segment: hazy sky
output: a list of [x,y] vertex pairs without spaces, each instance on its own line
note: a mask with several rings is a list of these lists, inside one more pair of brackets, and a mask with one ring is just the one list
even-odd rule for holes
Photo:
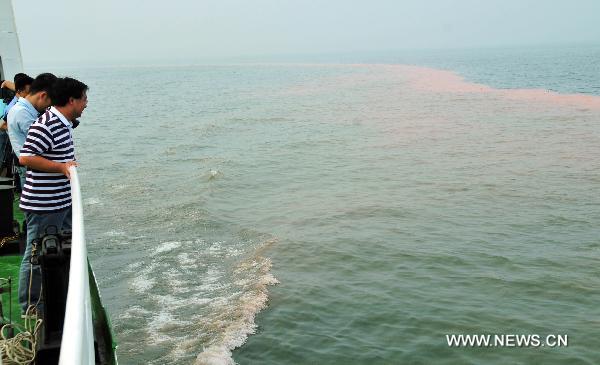
[[510,46],[561,43],[600,43],[600,0],[594,0],[385,0],[356,1],[352,0],[178,0],[159,1],[149,0],[101,0],[93,1],[71,0],[13,0],[25,67],[88,64],[146,64],[195,63],[259,58],[268,62],[270,56],[283,55],[388,51],[419,48],[448,48]]

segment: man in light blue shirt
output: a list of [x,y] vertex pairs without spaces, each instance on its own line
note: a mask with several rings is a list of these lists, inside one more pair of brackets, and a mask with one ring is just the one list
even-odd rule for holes
[[15,105],[19,98],[24,97],[28,95],[30,86],[34,79],[23,73],[17,73],[14,77],[14,82],[12,83],[6,79],[0,87],[7,89],[12,90],[15,94],[11,101],[6,107],[2,115],[2,119],[6,120],[7,115],[11,108]]
[[9,104],[8,104],[4,110],[4,115],[3,113],[2,119],[6,120],[7,115],[11,108],[15,105],[19,98],[19,97],[23,97],[27,95],[28,93],[28,89],[27,92],[22,95],[19,96],[18,92],[13,98]]
[[[42,112],[51,105],[51,99],[52,87],[57,78],[53,74],[47,73],[38,75],[31,85],[29,95],[18,100],[15,105],[9,112],[7,117],[8,127],[8,134],[13,150],[18,158],[20,155],[20,151],[25,141],[29,128]],[[17,170],[19,174],[22,188],[25,185],[26,175],[26,166],[18,166]]]
[[14,84],[7,80],[2,83],[1,88],[9,89],[15,92],[15,95],[12,100],[4,109],[0,123],[0,169],[6,166],[10,166],[11,148],[8,143],[9,139],[7,132],[7,115],[11,108],[15,105],[19,98],[22,98],[28,95],[30,86],[34,79],[23,73],[19,73],[14,76]]

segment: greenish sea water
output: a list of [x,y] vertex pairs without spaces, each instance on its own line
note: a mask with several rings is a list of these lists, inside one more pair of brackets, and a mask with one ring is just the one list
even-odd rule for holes
[[[295,64],[93,69],[78,71],[75,75],[90,85],[89,103],[76,134],[90,257],[120,345],[119,358],[123,364],[592,364],[600,362],[598,347],[600,308],[599,253],[600,115],[597,96],[565,97],[546,92],[481,91],[445,72],[400,66]],[[567,334],[568,347],[448,347],[446,334]],[[589,80],[580,87],[591,91],[599,85]],[[461,71],[470,80],[483,81]]]

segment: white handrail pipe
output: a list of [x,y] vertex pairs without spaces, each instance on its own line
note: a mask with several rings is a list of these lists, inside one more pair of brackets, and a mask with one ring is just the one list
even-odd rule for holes
[[89,276],[83,217],[82,199],[77,171],[75,166],[71,166],[69,170],[70,174],[72,205],[72,242],[68,290],[62,340],[60,354],[59,365],[71,365],[75,364],[88,365],[95,365],[95,359],[92,314],[89,284]]

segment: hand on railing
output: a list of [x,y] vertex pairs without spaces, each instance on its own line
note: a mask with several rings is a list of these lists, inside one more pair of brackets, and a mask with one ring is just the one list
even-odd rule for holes
[[62,170],[64,171],[60,171],[69,179],[71,179],[71,167],[77,167],[78,165],[79,164],[75,161],[68,161],[70,162],[63,163]]

